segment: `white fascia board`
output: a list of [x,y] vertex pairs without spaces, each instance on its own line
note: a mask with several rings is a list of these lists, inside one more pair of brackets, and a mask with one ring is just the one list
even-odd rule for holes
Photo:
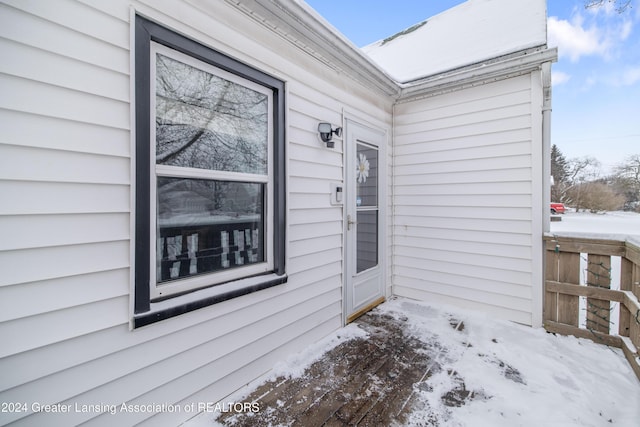
[[387,95],[395,98],[399,94],[400,89],[396,82],[381,68],[306,3],[296,0],[224,0],[229,4],[246,14],[260,24],[268,28],[305,52],[331,68],[351,76],[358,81]]
[[544,46],[537,47],[482,63],[469,66],[406,83],[401,85],[402,89],[398,102],[404,102],[418,98],[432,96],[437,94],[483,83],[489,81],[494,81],[527,73],[539,68],[544,63],[557,61],[557,48],[549,49]]

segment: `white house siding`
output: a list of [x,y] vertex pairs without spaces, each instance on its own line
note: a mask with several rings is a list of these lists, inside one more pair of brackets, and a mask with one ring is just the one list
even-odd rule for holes
[[[130,1],[60,0],[55,2],[2,0],[0,7],[0,93],[0,295],[0,402],[88,404],[216,402],[266,371],[287,354],[314,342],[342,325],[343,239],[342,209],[329,204],[329,182],[341,182],[344,174],[342,140],[331,150],[321,145],[316,130],[319,120],[341,125],[345,108],[383,127],[391,125],[391,101],[324,65],[222,1],[208,2],[151,1],[131,4],[140,13],[287,82],[288,225],[287,234],[287,283],[201,309],[132,331],[129,326],[132,258],[131,220],[133,216],[132,147],[131,51]],[[0,424],[25,425],[128,425],[141,422],[151,425],[176,425],[196,414],[178,413],[116,415],[74,412],[64,415],[0,413]]]
[[539,207],[540,173],[541,154],[539,88],[534,77],[540,73],[534,73],[399,104],[395,108],[394,209],[393,288],[394,294],[432,302],[450,304],[482,310],[495,316],[527,324],[536,323],[538,301],[537,282],[541,268],[538,241],[541,235]]

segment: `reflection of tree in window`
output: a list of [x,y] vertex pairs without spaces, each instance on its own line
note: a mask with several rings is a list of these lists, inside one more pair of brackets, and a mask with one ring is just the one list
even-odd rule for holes
[[156,163],[177,166],[226,171],[266,174],[267,162],[268,110],[266,95],[159,54],[156,58]]

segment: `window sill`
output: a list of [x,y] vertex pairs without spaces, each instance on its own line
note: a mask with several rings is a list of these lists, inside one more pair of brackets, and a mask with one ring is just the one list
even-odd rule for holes
[[133,319],[133,327],[134,329],[215,304],[234,298],[285,283],[288,279],[286,275],[279,276],[273,273],[238,280],[181,295],[165,300],[151,303],[149,311],[144,313],[136,314]]

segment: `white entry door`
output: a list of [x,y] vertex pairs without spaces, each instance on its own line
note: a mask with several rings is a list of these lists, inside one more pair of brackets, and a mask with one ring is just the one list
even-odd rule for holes
[[347,119],[346,126],[346,177],[345,189],[346,193],[345,206],[346,240],[345,285],[345,321],[349,322],[384,300],[383,262],[385,258],[382,234],[384,220],[385,206],[381,183],[384,160],[383,151],[385,138],[384,133]]

